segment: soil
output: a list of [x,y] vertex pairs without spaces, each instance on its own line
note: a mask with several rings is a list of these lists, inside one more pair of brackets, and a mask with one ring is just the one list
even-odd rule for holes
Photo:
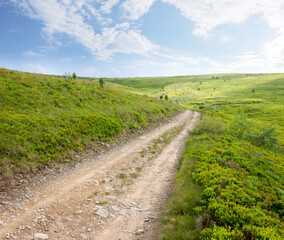
[[161,212],[168,198],[174,183],[176,168],[190,130],[192,130],[196,121],[200,118],[200,114],[196,112],[185,111],[175,117],[172,121],[128,142],[118,148],[113,148],[97,157],[90,153],[83,153],[77,157],[83,160],[82,163],[77,164],[75,168],[67,170],[40,185],[28,186],[13,197],[8,197],[0,201],[0,239],[58,239],[62,240],[77,239],[113,240],[138,239],[159,239],[158,224]]

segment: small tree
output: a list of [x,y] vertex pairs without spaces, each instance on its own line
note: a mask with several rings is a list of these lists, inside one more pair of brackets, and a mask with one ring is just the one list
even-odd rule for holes
[[71,79],[71,76],[69,72],[65,72],[63,76],[65,76],[63,77],[69,80]]
[[163,99],[163,95],[161,95],[160,97],[161,101]]
[[76,73],[74,72],[73,71],[72,78],[74,79],[78,78],[77,77]]
[[166,94],[165,96],[165,100],[168,100],[168,96]]
[[103,78],[100,78],[99,81],[100,87],[103,88],[104,88],[105,83]]

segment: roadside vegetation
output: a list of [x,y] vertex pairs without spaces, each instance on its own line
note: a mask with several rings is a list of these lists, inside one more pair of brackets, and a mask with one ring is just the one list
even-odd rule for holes
[[[272,151],[277,146],[275,140],[278,134],[274,127],[259,129],[252,138],[248,132],[249,138],[240,136],[240,132],[243,132],[243,125],[237,120],[226,120],[214,115],[207,115],[200,122],[187,142],[185,151],[180,161],[177,183],[163,220],[163,239],[170,239],[283,239],[284,233],[283,222],[284,210],[284,179],[283,174],[284,170],[283,157]],[[250,132],[255,132],[254,126],[250,125],[246,130]],[[257,139],[262,135],[265,141],[261,142]]]
[[220,74],[215,75],[184,76],[180,77],[157,78],[157,81],[148,79],[121,79],[123,84],[145,91],[149,94],[158,98],[166,93],[170,101],[178,102],[189,109],[202,112],[202,119],[186,143],[186,148],[180,160],[175,186],[162,220],[161,229],[161,239],[219,239],[284,239],[283,211],[284,207],[284,147],[284,74]]
[[107,83],[103,80],[93,79],[80,79],[74,72],[73,77],[56,77],[52,76],[19,72],[0,68],[0,179],[1,183],[17,174],[23,174],[38,169],[42,166],[67,159],[71,160],[74,153],[79,152],[101,141],[109,141],[115,138],[161,122],[162,118],[167,118],[182,110],[180,106],[173,103],[152,98],[148,96],[129,92],[122,87]]

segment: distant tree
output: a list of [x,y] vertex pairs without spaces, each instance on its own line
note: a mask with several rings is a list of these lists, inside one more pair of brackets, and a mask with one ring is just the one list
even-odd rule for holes
[[252,89],[252,93],[256,92],[255,91],[255,89]]
[[202,89],[198,88],[197,90],[200,91]]
[[103,78],[99,78],[99,83],[101,88],[104,88],[105,82]]
[[168,96],[166,94],[165,96],[165,100],[168,100]]
[[161,95],[160,97],[161,101],[163,99],[163,95]]
[[72,78],[74,79],[78,78],[77,77],[76,73],[74,72],[73,71]]
[[63,78],[71,79],[72,78],[69,72],[65,72],[63,76],[65,77]]

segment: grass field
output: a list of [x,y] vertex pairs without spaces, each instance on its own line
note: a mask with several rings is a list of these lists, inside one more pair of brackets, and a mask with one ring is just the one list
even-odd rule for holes
[[146,92],[150,95],[158,97],[167,95],[170,101],[177,102],[190,109],[202,112],[203,117],[192,135],[187,141],[184,153],[180,160],[178,172],[176,179],[176,185],[163,217],[161,227],[161,238],[166,239],[180,240],[189,239],[284,239],[283,211],[284,207],[284,159],[283,155],[284,135],[284,74],[217,74],[215,75],[208,75],[156,78],[110,80]]
[[280,131],[282,132],[281,143],[284,144],[284,90],[284,74],[216,74],[214,75],[203,75],[191,76],[169,77],[121,79],[107,79],[107,81],[119,83],[147,93],[152,96],[160,96],[166,93],[171,101],[177,102],[186,107],[193,110],[203,111],[207,110],[211,112],[215,111],[226,114],[230,116],[242,113],[246,114],[249,118],[265,122],[276,122]]
[[93,144],[102,141],[109,141],[115,137],[127,134],[161,121],[162,119],[182,110],[181,106],[165,101],[161,101],[147,96],[126,91],[127,87],[115,86],[115,84],[107,84],[103,89],[99,85],[97,79],[75,79],[19,72],[0,68],[0,181],[7,179],[17,173],[25,173],[37,169],[41,166],[66,159],[72,160],[72,153],[78,152]]

